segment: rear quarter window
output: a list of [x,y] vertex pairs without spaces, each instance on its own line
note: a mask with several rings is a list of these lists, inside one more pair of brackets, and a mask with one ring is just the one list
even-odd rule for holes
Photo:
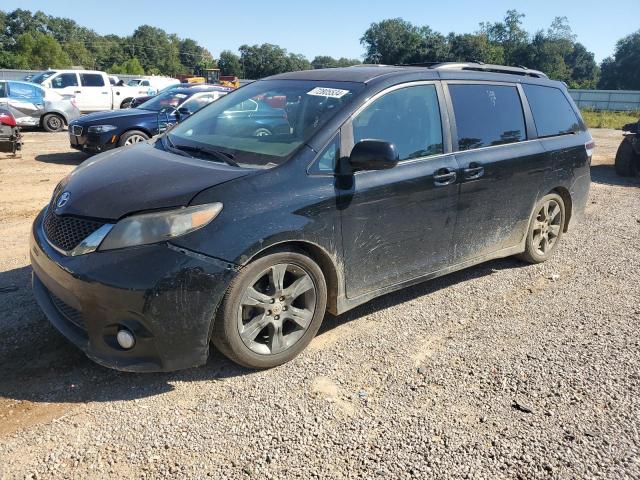
[[526,130],[523,109],[518,91],[515,86],[488,84],[454,84],[448,86],[453,106],[457,129],[458,143],[458,149],[462,151],[513,143],[526,140]]
[[574,110],[564,94],[559,88],[526,84],[523,87],[532,112],[539,137],[548,137],[577,132],[581,130],[580,122]]

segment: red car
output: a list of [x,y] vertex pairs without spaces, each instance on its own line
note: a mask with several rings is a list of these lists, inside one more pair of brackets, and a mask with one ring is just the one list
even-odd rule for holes
[[20,129],[17,125],[16,120],[12,113],[4,109],[0,109],[0,152],[15,154],[19,149],[20,151],[22,145]]

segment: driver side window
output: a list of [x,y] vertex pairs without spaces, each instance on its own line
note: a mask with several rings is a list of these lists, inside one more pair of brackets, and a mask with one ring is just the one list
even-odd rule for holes
[[366,139],[383,140],[394,144],[399,155],[400,161],[431,156],[443,153],[443,142],[442,127],[436,87],[432,85],[418,85],[401,88],[390,92],[377,99],[361,112],[353,121],[354,144]]
[[57,89],[63,88],[71,86],[78,86],[78,81],[76,73],[63,73],[55,77],[51,82],[52,88]]

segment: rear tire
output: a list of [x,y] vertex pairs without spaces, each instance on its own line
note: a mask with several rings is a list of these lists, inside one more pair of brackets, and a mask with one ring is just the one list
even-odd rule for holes
[[131,108],[131,103],[133,99],[132,98],[128,98],[128,99],[123,100],[120,106],[121,109],[124,109]]
[[274,367],[290,361],[304,349],[317,333],[325,314],[327,295],[326,281],[320,268],[312,259],[300,253],[289,251],[282,251],[259,258],[243,268],[229,286],[215,317],[211,341],[220,352],[235,362],[248,368],[261,369]]
[[120,138],[118,142],[119,147],[130,145],[144,141],[149,139],[149,136],[145,133],[141,131],[137,130],[131,130],[124,133]]
[[64,119],[59,115],[54,113],[50,113],[44,115],[42,119],[42,126],[45,131],[50,132],[58,132],[63,130],[65,124]]
[[631,139],[627,137],[625,137],[619,147],[615,159],[615,167],[616,173],[620,176],[636,176],[640,170],[639,164],[640,162],[640,156],[635,151]]
[[541,263],[549,259],[555,251],[563,234],[566,220],[566,213],[564,201],[560,195],[554,193],[550,193],[543,197],[537,204],[531,217],[525,245],[525,251],[517,257],[524,261],[533,264]]

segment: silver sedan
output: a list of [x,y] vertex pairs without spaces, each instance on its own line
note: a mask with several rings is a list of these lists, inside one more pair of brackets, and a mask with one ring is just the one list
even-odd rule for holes
[[53,132],[62,130],[71,121],[79,117],[80,113],[76,105],[74,96],[68,95],[61,95],[56,92],[32,83],[18,81],[0,80],[0,108],[5,108],[13,114],[19,126],[28,126],[41,127],[47,131]]

